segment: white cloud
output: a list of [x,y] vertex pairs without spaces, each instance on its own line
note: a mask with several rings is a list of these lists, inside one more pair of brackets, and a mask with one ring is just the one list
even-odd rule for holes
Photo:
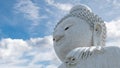
[[120,46],[120,19],[116,19],[118,20],[113,20],[113,21],[106,23],[107,29],[107,36],[108,36],[107,40],[107,42],[108,40],[107,45],[115,45]]
[[24,41],[20,39],[17,39],[13,40],[9,38],[7,39],[2,39],[0,42],[0,61],[1,59],[0,63],[10,63],[10,65],[12,61],[13,65],[15,61],[15,63],[19,63],[15,60],[19,60],[17,59],[20,58],[22,55],[24,51],[25,53],[25,51],[30,49],[30,47],[28,47],[27,43]]
[[8,65],[4,64],[1,64],[0,67],[3,68],[24,68],[26,67],[21,67]]
[[57,58],[54,52],[53,47],[52,36],[47,36],[43,38],[31,38],[30,40],[14,39],[6,38],[8,39],[2,39],[0,42],[0,68],[2,67],[5,68],[9,68],[9,66],[13,68],[46,68],[53,67],[55,68],[58,64],[59,63]]
[[54,65],[49,65],[45,68],[56,68],[56,66]]
[[50,5],[55,7],[63,11],[69,11],[73,5],[68,3],[60,3],[56,2],[53,0],[46,0],[46,2]]
[[[60,63],[56,56],[54,52],[53,45],[52,36],[46,36],[43,38],[32,38],[28,40],[18,39],[14,39],[8,38],[0,40],[0,68],[11,68],[9,67],[14,68],[56,68],[59,64]],[[108,34],[107,43],[107,45],[119,45],[120,43],[120,19],[116,19],[118,20],[114,20],[110,22],[106,22]]]

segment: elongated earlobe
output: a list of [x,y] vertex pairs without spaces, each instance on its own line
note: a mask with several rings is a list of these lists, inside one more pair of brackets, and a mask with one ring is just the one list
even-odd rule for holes
[[102,26],[100,24],[96,24],[94,27],[94,31],[98,37],[99,36],[100,36],[102,32]]
[[101,46],[101,38],[102,40],[101,36],[102,30],[102,26],[101,25],[97,23],[98,24],[94,24],[93,37],[93,46]]

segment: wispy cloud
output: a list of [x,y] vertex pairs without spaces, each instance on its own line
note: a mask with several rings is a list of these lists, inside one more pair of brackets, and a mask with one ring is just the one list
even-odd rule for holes
[[[53,46],[52,36],[46,36],[43,38],[32,38],[28,40],[16,39],[7,38],[5,39],[0,40],[0,67],[3,68],[11,68],[9,67],[14,68],[56,68],[59,64],[60,63],[56,56],[54,51]],[[106,22],[108,34],[107,32],[108,37],[107,40],[107,45],[114,45],[116,46],[120,45],[120,39],[119,41],[120,35],[120,27],[118,26],[120,26],[119,22],[120,24],[120,19],[116,19],[118,20],[114,20],[110,22]]]
[[57,8],[64,11],[69,11],[73,5],[69,3],[62,3],[56,2],[53,0],[46,0],[46,1],[48,4]]
[[70,10],[73,5],[70,3],[64,3],[54,0],[45,0],[45,2],[47,5],[48,6],[51,8],[46,7],[45,10],[48,14],[49,19],[48,20],[45,26],[47,27],[47,32],[46,30],[45,34],[52,34],[54,28],[57,22]]
[[[35,68],[57,68],[57,66],[59,63],[59,62],[54,52],[52,38],[52,36],[47,36],[43,38],[32,38],[27,40],[19,39],[14,39],[8,38],[0,40],[0,68]],[[65,0],[63,2],[59,2],[60,0],[59,1],[53,0],[45,0],[46,4],[45,2],[44,6],[45,4],[44,8],[41,8],[40,8],[40,4],[38,7],[38,3],[35,3],[31,0],[17,0],[17,2],[14,6],[16,12],[22,14],[24,17],[25,18],[32,21],[33,23],[33,27],[30,27],[31,34],[32,32],[32,31],[37,25],[41,23],[42,22],[38,22],[42,19],[47,17],[43,16],[45,14],[40,14],[41,10],[42,9],[42,13],[44,11],[48,11],[44,13],[49,16],[49,19],[46,19],[46,21],[41,21],[45,23],[44,25],[49,28],[44,32],[52,32],[53,31],[53,27],[62,16],[64,16],[64,13],[68,12],[73,5],[71,2],[78,3],[78,0],[69,0],[70,2],[69,2],[66,0],[68,2],[64,2]],[[107,32],[108,37],[107,40],[107,45],[120,45],[120,39],[119,41],[120,35],[120,19],[116,19],[118,20],[113,20],[109,22],[106,22],[108,34]],[[119,0],[114,0],[114,5],[119,6],[118,1]],[[109,9],[109,12],[107,10],[107,13],[101,11],[99,12],[103,13],[103,17],[104,16],[111,11]],[[92,2],[92,4],[90,3],[89,5],[95,5],[99,3]],[[37,28],[36,32],[39,30],[43,30],[44,28],[41,29]],[[112,0],[106,0],[111,2],[109,3],[113,3],[113,1]],[[102,6],[104,5],[100,5],[105,9],[102,10],[106,9],[106,8]],[[113,10],[111,8],[112,13],[113,13]],[[2,29],[0,32],[1,33],[2,33]],[[107,5],[107,6],[108,7],[110,4]],[[39,34],[43,33],[43,32],[39,33]],[[119,15],[120,14],[115,14],[117,15]],[[47,9],[44,9],[45,7]],[[47,8],[46,6],[47,3]],[[48,23],[45,22],[47,21]],[[102,1],[101,3],[103,3]],[[97,8],[99,8],[98,6]],[[33,33],[35,33],[34,31]],[[75,1],[77,2],[74,2]],[[56,10],[53,10],[54,9]]]
[[33,37],[37,35],[38,35],[37,30],[38,30],[38,26],[39,28],[41,24],[44,24],[40,21],[43,19],[47,18],[48,17],[43,14],[41,14],[42,10],[40,10],[41,8],[37,3],[32,1],[33,0],[17,0],[16,5],[15,3],[14,8],[16,12],[17,13],[18,13],[22,15],[23,15],[26,20],[30,20],[32,22],[28,23],[27,21],[27,26],[29,25],[29,27],[27,27],[27,29],[29,35]]
[[117,8],[120,8],[120,0],[105,0],[110,3]]
[[46,18],[46,16],[44,16],[40,15],[40,7],[36,4],[38,3],[35,3],[30,0],[17,0],[17,2],[14,7],[14,9],[15,9],[17,13],[22,13],[24,16],[26,18],[32,21],[33,21],[34,25],[38,25],[39,24],[39,20],[43,18]]

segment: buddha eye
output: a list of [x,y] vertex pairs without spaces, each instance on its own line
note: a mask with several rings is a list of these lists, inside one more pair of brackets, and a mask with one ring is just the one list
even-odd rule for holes
[[70,28],[68,27],[67,27],[63,30],[68,30]]
[[95,29],[95,31],[98,31],[98,29]]
[[67,30],[72,26],[74,26],[72,24],[68,26],[63,30]]

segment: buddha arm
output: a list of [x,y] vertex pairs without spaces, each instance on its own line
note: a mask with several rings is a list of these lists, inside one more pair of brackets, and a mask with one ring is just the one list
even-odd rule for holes
[[69,52],[65,59],[65,63],[68,65],[73,65],[79,62],[80,62],[80,60],[86,59],[91,56],[99,54],[102,54],[103,52],[102,48],[99,48],[94,46],[92,47],[81,47],[73,49],[70,53]]

